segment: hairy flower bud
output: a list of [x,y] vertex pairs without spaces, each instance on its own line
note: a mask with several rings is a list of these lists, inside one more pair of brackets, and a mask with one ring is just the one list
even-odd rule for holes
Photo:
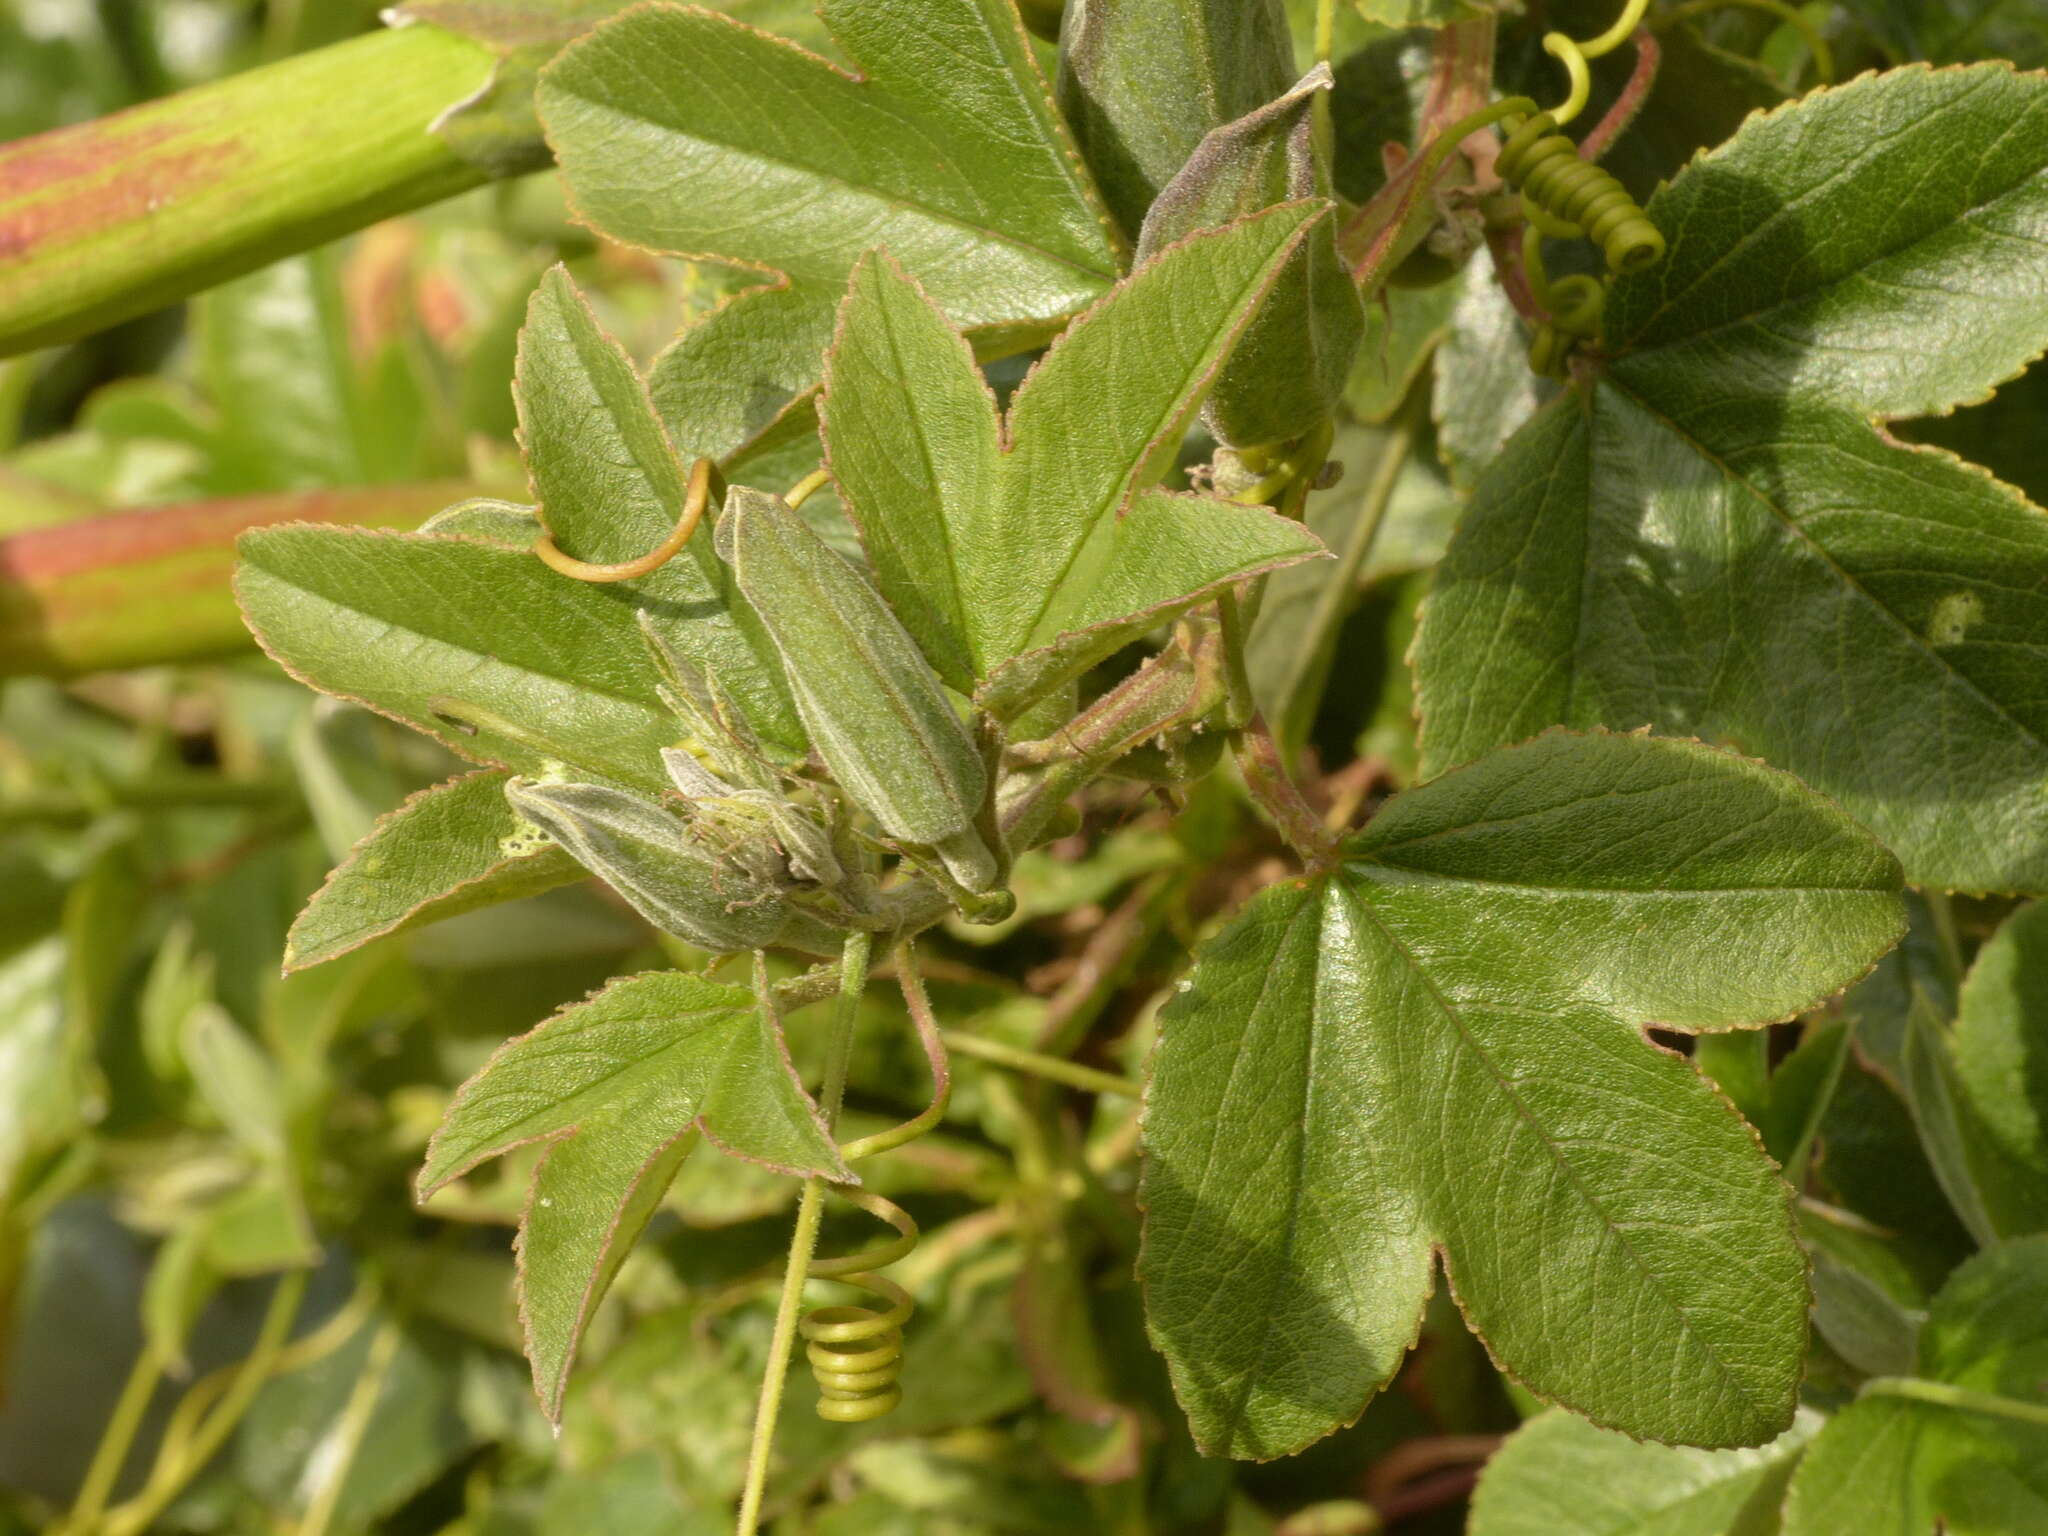
[[537,783],[514,779],[505,791],[514,809],[540,827],[581,864],[606,881],[655,926],[702,948],[722,952],[783,945],[826,956],[838,952],[840,937],[823,922],[787,901],[786,865],[761,821],[762,836],[749,840],[744,825],[718,824],[725,837],[710,836],[666,809],[618,788],[592,783]]
[[718,528],[718,546],[780,653],[800,715],[818,753],[842,789],[892,837],[931,848],[968,891],[986,891],[996,879],[997,861],[973,826],[989,787],[981,755],[931,666],[877,591],[779,498],[736,486]]

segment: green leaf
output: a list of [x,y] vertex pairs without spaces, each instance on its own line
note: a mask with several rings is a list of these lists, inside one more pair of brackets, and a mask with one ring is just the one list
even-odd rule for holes
[[[1342,394],[1365,329],[1365,307],[1339,256],[1334,220],[1325,220],[1293,254],[1222,368],[1203,410],[1211,433],[1227,445],[1245,447],[1291,441],[1326,421]],[[1199,229],[1215,228],[1282,202],[1330,194],[1329,174],[1314,141],[1314,104],[1334,83],[1327,65],[1320,65],[1287,93],[1243,117],[1211,130],[1151,205],[1137,246],[1140,261]]]
[[1002,715],[1014,712],[1199,597],[1248,574],[1312,557],[1321,546],[1301,529],[1264,510],[1150,490],[1172,464],[1184,431],[1221,363],[1291,254],[1324,215],[1296,203],[1167,249],[1068,330],[1034,369],[1002,420],[961,341],[907,279],[879,258],[862,265],[849,296],[830,364],[823,417],[830,464],[872,560],[877,584],[945,679]]
[[503,1047],[461,1088],[431,1144],[418,1183],[422,1199],[485,1160],[531,1142],[548,1142],[520,1228],[520,1306],[537,1391],[550,1417],[556,1417],[578,1340],[613,1273],[688,1151],[694,1127],[728,1151],[795,1173],[851,1179],[790,1064],[776,1022],[764,1015],[751,992],[682,973],[654,972],[617,981],[584,1002],[571,1005]]
[[1282,0],[1090,0],[1069,7],[1062,31],[1059,102],[1114,214],[1135,237],[1153,201],[1211,130],[1243,117],[1283,94],[1295,76],[1293,49]]
[[[540,516],[559,547],[575,558],[602,564],[631,560],[664,543],[681,519],[688,475],[624,349],[603,332],[564,268],[548,272],[533,297],[520,339],[515,387],[522,443]],[[801,754],[804,738],[773,647],[713,551],[709,516],[681,552],[647,577],[617,585],[616,599],[644,607],[662,639],[718,677],[763,737],[788,752]]]
[[84,1129],[94,1087],[88,1035],[67,1021],[63,992],[66,946],[54,936],[19,950],[0,963],[0,1216],[33,1182],[45,1158],[64,1149]]
[[[1793,1478],[1785,1506],[1785,1536],[1931,1536],[2001,1536],[2048,1527],[2048,1427],[1960,1404],[1870,1392],[1837,1414],[1811,1446]],[[1964,1264],[1933,1301],[1921,1339],[1919,1385],[1956,1388],[2017,1402],[2038,1414],[2048,1407],[2048,1344],[2039,1323],[2048,1312],[2048,1236],[2007,1243]]]
[[469,774],[419,792],[385,815],[330,874],[291,926],[283,964],[287,973],[344,955],[371,940],[530,895],[584,878],[584,869],[510,809],[503,793],[509,774],[491,771]]
[[531,554],[450,538],[295,525],[253,531],[240,538],[236,592],[259,643],[292,674],[312,686],[368,705],[429,735],[470,759],[536,775],[562,763],[659,790],[667,784],[657,753],[676,738],[674,719],[663,707],[630,602],[551,571]]
[[1756,1444],[1789,1425],[1805,1333],[1805,1262],[1792,1237],[1788,1191],[1739,1118],[1687,1062],[1641,1039],[1643,1022],[1696,1031],[1778,1019],[1857,976],[1901,931],[1897,864],[1866,834],[1786,775],[1691,742],[1554,732],[1389,801],[1330,876],[1270,889],[1202,951],[1165,1012],[1147,1100],[1143,1256],[1149,1325],[1204,1449],[1260,1458],[1290,1453],[1352,1419],[1391,1377],[1414,1336],[1439,1250],[1464,1313],[1504,1369],[1540,1395],[1637,1436],[1712,1446]]
[[[1509,439],[1556,392],[1553,382],[1532,372],[1527,363],[1531,334],[1500,285],[1489,251],[1482,247],[1470,258],[1445,339],[1437,353],[1432,408],[1437,427],[1437,449],[1456,487],[1469,492]],[[1371,355],[1369,349],[1360,360],[1362,369]]]
[[1642,1443],[1554,1409],[1526,1422],[1488,1461],[1473,1498],[1469,1536],[1776,1536],[1779,1503],[1799,1456],[1823,1422],[1819,1414],[1803,1410],[1790,1429],[1767,1445],[1753,1449],[1716,1451]]
[[[2033,903],[2014,913],[1979,951],[1962,988],[1953,1045],[1958,1076],[1995,1148],[2015,1172],[2016,1180],[2048,1191],[2048,903]],[[2048,1195],[2041,1201],[2043,1225],[2048,1225]]]
[[923,282],[956,323],[1002,349],[1043,338],[1115,280],[1121,253],[1035,64],[1030,43],[1007,0],[826,0],[823,18],[858,75],[718,14],[669,4],[632,9],[564,50],[544,72],[537,100],[577,211],[611,237],[661,251],[704,256],[763,271],[770,279],[685,334],[656,368],[654,395],[686,452],[724,457],[766,429],[790,401],[813,387],[839,291],[861,252],[885,245]]
[[1933,413],[1981,395],[2048,343],[2048,80],[1987,66],[1869,76],[1751,121],[1728,144],[1696,161],[1648,205],[1671,250],[1655,271],[1616,281],[1606,311],[1611,365],[1523,428],[1482,481],[1426,607],[1417,653],[1425,761],[1434,772],[1554,723],[1653,728],[1720,738],[1787,768],[1835,799],[1897,851],[1915,883],[1979,890],[2048,888],[2048,719],[2032,681],[2048,649],[2048,519],[1971,466],[1885,438],[1868,418]]

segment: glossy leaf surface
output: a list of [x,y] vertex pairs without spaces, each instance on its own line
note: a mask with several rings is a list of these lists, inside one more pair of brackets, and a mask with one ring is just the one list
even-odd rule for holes
[[614,1270],[685,1155],[693,1127],[735,1153],[793,1172],[848,1176],[814,1106],[794,1074],[775,1023],[762,1015],[751,992],[682,973],[654,972],[619,981],[507,1044],[459,1091],[431,1145],[418,1183],[423,1197],[489,1158],[530,1142],[549,1142],[520,1227],[520,1295],[528,1352],[544,1408],[555,1417],[578,1339]]
[[1870,76],[1750,122],[1726,145],[1694,162],[1648,206],[1671,246],[1661,267],[1616,282],[1606,315],[1611,363],[1520,431],[1484,478],[1429,598],[1417,653],[1425,760],[1433,772],[1561,721],[1706,735],[1764,757],[1838,800],[1897,851],[1915,882],[1970,890],[2048,887],[2048,720],[2033,682],[2048,652],[2048,519],[2013,492],[1949,456],[1907,449],[1873,428],[1870,418],[1935,413],[1983,395],[2048,343],[2048,81],[1986,66]]
[[1000,713],[1021,706],[1192,601],[1232,580],[1319,553],[1315,538],[1265,510],[1156,491],[1207,388],[1294,249],[1320,224],[1315,209],[1294,203],[1166,250],[1062,335],[1000,416],[962,341],[902,274],[878,259],[858,271],[831,360],[823,416],[831,466],[871,557],[879,586],[944,678],[962,691],[978,688]]
[[1349,1421],[1390,1377],[1413,1340],[1438,1249],[1468,1319],[1503,1367],[1539,1394],[1635,1435],[1712,1446],[1757,1444],[1789,1425],[1805,1335],[1805,1262],[1792,1237],[1788,1191],[1746,1127],[1688,1063],[1643,1041],[1640,1025],[1723,1030],[1781,1017],[1857,976],[1899,936],[1898,867],[1865,833],[1787,776],[1694,743],[1556,732],[1393,799],[1353,842],[1333,875],[1271,889],[1203,950],[1162,1020],[1146,1115],[1144,1279],[1150,1327],[1202,1446],[1240,1456],[1284,1455]]

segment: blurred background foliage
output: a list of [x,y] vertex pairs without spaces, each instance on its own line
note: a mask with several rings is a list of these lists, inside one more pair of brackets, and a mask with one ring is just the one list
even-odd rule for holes
[[[302,689],[247,647],[226,596],[224,544],[204,564],[157,574],[107,600],[185,612],[208,659],[69,676],[1,638],[0,765],[0,1532],[58,1528],[207,1533],[380,1531],[500,1536],[722,1532],[738,1486],[793,1184],[700,1147],[592,1328],[558,1440],[535,1408],[514,1330],[510,1236],[532,1160],[508,1159],[415,1208],[409,1181],[449,1094],[499,1043],[622,970],[697,961],[589,884],[449,922],[280,980],[285,928],[327,871],[382,813],[461,766],[416,735]],[[776,1489],[785,1532],[829,1536],[1274,1531],[1303,1505],[1365,1497],[1401,1532],[1457,1531],[1477,1465],[1525,1412],[1440,1293],[1402,1380],[1351,1429],[1282,1464],[1240,1467],[1196,1457],[1144,1335],[1131,1279],[1134,1104],[1051,1092],[961,1058],[947,1128],[881,1166],[881,1190],[914,1210],[928,1238],[901,1276],[922,1298],[898,1415],[849,1432],[812,1418],[797,1374]],[[538,274],[560,259],[642,360],[738,280],[594,242],[544,173],[480,189],[64,347],[0,362],[0,540],[139,508],[170,519],[218,499],[368,490],[347,515],[405,525],[466,494],[524,495],[508,391],[515,333]],[[1022,861],[1015,919],[931,945],[929,973],[948,1027],[1138,1073],[1156,1006],[1201,927],[1284,866],[1229,784],[1208,781],[1176,820],[1141,783],[1096,791],[1082,832]],[[1349,817],[1414,772],[1405,654],[1422,572],[1439,556],[1469,474],[1493,449],[1484,409],[1432,419],[1431,391],[1510,408],[1531,391],[1519,330],[1480,264],[1376,313],[1335,451],[1351,473],[1314,515],[1339,544],[1384,454],[1405,453],[1386,516],[1323,666],[1353,681],[1324,699],[1321,674],[1295,679],[1293,732],[1321,755],[1320,802]],[[0,0],[0,140],[77,122],[374,27],[374,0]],[[1345,11],[1336,113],[1357,200],[1371,194],[1377,143],[1407,138],[1426,45]],[[1899,1262],[1936,1279],[1966,1247],[1882,1078],[1850,1069],[1889,1175],[1840,1199],[1913,1226]],[[1764,68],[1723,53],[1726,91],[1653,107],[1616,162],[1646,184],[1779,91]],[[923,1065],[878,993],[853,1075],[848,1128],[859,1135],[921,1108]],[[2039,371],[1991,405],[1921,429],[2043,495],[2043,440],[1999,425],[2005,411],[2040,420]],[[1928,6],[1867,1],[1818,9],[1849,64],[1925,54]],[[1275,581],[1255,668],[1290,670],[1322,597],[1315,568]],[[1726,12],[1683,46],[1769,57],[1770,18]],[[816,44],[820,31],[802,0],[726,7]],[[1535,17],[1503,23],[1503,72],[1538,68]],[[828,1252],[867,1236],[857,1216],[827,1227]],[[1883,1013],[1885,971],[1848,1005]],[[800,1059],[820,1019],[791,1018]],[[1964,906],[1971,934],[2000,915]],[[2021,19],[2010,48],[2042,46]]]

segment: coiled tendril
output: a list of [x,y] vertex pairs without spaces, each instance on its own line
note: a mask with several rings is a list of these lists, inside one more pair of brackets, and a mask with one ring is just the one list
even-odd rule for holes
[[[915,1306],[905,1289],[876,1271],[908,1257],[920,1241],[916,1221],[898,1205],[865,1189],[839,1188],[834,1193],[895,1228],[899,1236],[889,1243],[850,1255],[813,1261],[809,1274],[856,1287],[888,1304],[883,1308],[844,1304],[811,1309],[797,1324],[821,1395],[816,1409],[822,1418],[839,1423],[862,1423],[885,1416],[902,1400],[899,1380],[903,1356],[903,1328]],[[840,1145],[840,1155],[847,1164],[899,1147],[922,1136],[943,1117],[950,1095],[950,1071],[938,1027],[907,940],[897,951],[897,972],[908,1009],[935,1081],[933,1102],[920,1115],[891,1129]]]
[[1618,273],[1640,271],[1656,264],[1665,252],[1665,239],[1618,180],[1600,166],[1580,158],[1574,141],[1562,134],[1552,113],[1534,111],[1530,102],[1531,114],[1511,131],[1495,165],[1506,184],[1521,191],[1531,224],[1545,233],[1561,236],[1583,234],[1602,248],[1610,269]]

